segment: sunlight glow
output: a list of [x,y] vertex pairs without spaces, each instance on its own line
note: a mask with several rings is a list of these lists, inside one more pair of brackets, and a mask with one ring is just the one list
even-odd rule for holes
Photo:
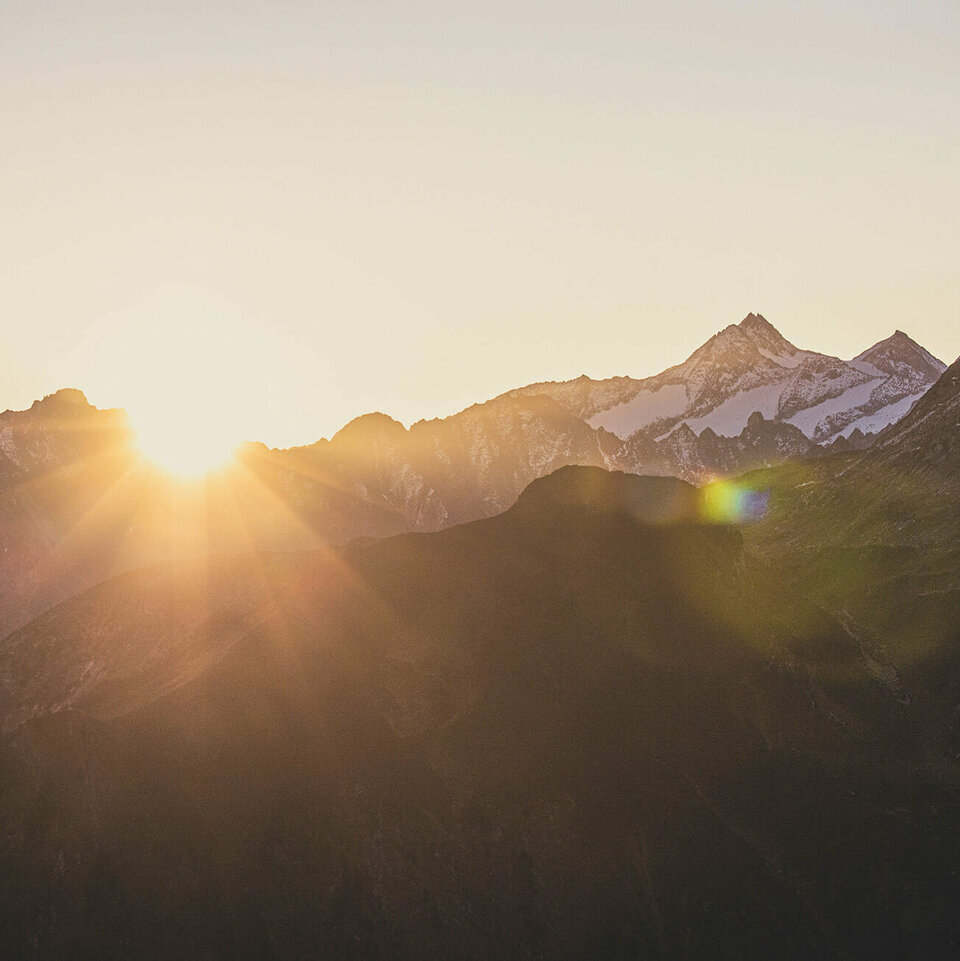
[[163,406],[151,411],[130,411],[140,449],[145,458],[167,472],[181,479],[198,478],[231,462],[240,438],[231,437],[226,425],[216,423],[202,411],[178,410]]

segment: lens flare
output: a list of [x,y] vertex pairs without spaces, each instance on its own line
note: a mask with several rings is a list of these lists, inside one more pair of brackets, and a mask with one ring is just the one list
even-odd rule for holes
[[769,489],[760,490],[742,485],[734,481],[719,481],[705,486],[700,492],[699,510],[700,518],[707,523],[724,524],[740,524],[758,521],[765,515],[770,497]]

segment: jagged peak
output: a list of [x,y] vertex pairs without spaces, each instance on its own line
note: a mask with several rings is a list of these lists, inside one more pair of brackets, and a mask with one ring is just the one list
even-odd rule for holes
[[946,369],[947,365],[933,355],[901,329],[897,329],[890,336],[879,341],[856,356],[853,360],[873,363],[878,359],[888,357],[893,353],[910,358],[915,358],[914,362],[930,367],[938,373],[942,373]]
[[897,345],[912,346],[920,349],[920,345],[904,331],[898,328],[889,336],[877,342],[857,357],[862,357],[865,355],[888,346]]
[[872,365],[885,373],[892,373],[898,363],[905,363],[923,373],[931,383],[947,369],[947,365],[919,344],[908,334],[898,328],[890,336],[878,341],[871,347],[854,357],[854,361],[862,361]]
[[749,313],[740,323],[738,327],[760,346],[767,349],[776,348],[773,352],[784,354],[794,354],[798,352],[797,348],[781,334],[779,330],[762,315],[758,313]]
[[737,326],[741,329],[745,330],[756,329],[769,330],[779,334],[775,327],[760,314],[751,312],[746,315]]
[[87,408],[91,407],[84,392],[76,388],[62,388],[46,396],[41,399],[34,401],[30,409],[38,411],[40,410],[61,409],[69,407],[74,408]]
[[332,442],[365,438],[373,434],[404,434],[408,431],[403,424],[388,415],[381,412],[372,412],[361,415],[352,419],[333,436]]
[[110,415],[114,417],[126,416],[126,412],[121,409],[104,408],[100,409],[90,403],[83,391],[75,388],[62,388],[36,400],[26,409],[10,409],[0,412],[0,418],[19,418],[25,415],[24,424],[33,418],[43,421],[62,418],[70,420],[87,416],[102,415]]
[[780,359],[794,356],[799,352],[763,315],[751,312],[738,324],[729,324],[714,335],[689,357],[686,363],[708,359],[723,358],[729,351],[732,358],[737,358],[736,363],[764,364],[771,361],[782,364]]

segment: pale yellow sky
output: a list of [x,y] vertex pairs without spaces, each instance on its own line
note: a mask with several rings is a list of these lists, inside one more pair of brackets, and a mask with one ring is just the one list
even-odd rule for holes
[[12,2],[0,7],[0,346],[4,353],[0,407],[20,407],[61,386],[80,386],[94,403],[192,417],[202,408],[213,425],[279,446],[328,436],[356,414],[379,408],[406,422],[451,412],[517,385],[540,379],[653,373],[684,358],[716,329],[758,310],[799,346],[850,356],[900,327],[949,363],[959,353],[960,167],[960,4],[952,2],[512,3],[254,3]]

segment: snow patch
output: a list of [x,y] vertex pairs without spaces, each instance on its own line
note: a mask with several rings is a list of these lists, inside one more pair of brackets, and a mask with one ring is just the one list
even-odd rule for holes
[[887,375],[869,362],[862,360],[855,359],[845,362],[850,366],[866,374],[871,377],[886,377]]
[[664,418],[680,416],[688,406],[688,399],[686,386],[682,384],[667,384],[656,390],[644,389],[629,401],[594,415],[586,422],[592,427],[605,429],[624,439],[644,427]]
[[797,427],[809,438],[813,438],[819,424],[831,416],[836,415],[868,403],[871,395],[877,384],[874,379],[850,388],[839,395],[822,402],[812,407],[804,409],[793,416],[787,422]]
[[688,426],[698,435],[709,426],[719,436],[736,437],[743,431],[751,414],[758,410],[767,419],[772,419],[776,414],[783,383],[774,383],[742,391],[727,399],[707,414],[697,418],[687,420]]
[[839,436],[847,437],[854,430],[859,427],[864,434],[871,432],[875,433],[887,426],[899,420],[907,414],[915,402],[923,396],[923,392],[907,396],[853,422],[840,431]]
[[809,352],[803,351],[798,351],[792,354],[775,354],[761,347],[758,347],[759,352],[765,357],[781,367],[791,369],[799,365],[809,354]]

